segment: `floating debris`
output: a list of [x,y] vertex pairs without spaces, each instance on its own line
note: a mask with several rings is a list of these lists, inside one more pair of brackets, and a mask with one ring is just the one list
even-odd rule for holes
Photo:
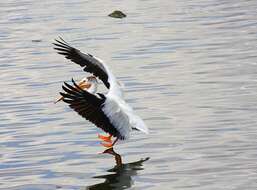
[[42,40],[38,39],[34,39],[36,40],[32,40],[32,42],[42,42]]
[[108,15],[109,17],[118,18],[122,18],[127,17],[125,16],[127,15],[122,12],[118,10],[116,10],[114,11]]

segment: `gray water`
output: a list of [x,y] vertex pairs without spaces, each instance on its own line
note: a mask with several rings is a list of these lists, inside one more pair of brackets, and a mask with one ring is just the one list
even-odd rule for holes
[[[101,1],[80,1],[76,0],[62,1],[28,1],[8,0],[0,3],[0,94],[0,189],[17,190],[86,189],[144,189],[155,190],[159,189],[194,190],[255,190],[257,186],[257,64],[257,0],[219,0],[195,0]],[[115,150],[122,155],[124,166],[116,167],[112,155],[98,154],[105,149],[99,145],[97,135],[100,131],[71,110],[63,103],[53,104],[59,93],[63,81],[69,81],[72,77],[77,80],[86,75],[79,67],[54,52],[52,42],[61,35],[69,43],[85,52],[98,56],[106,62],[120,81],[125,85],[126,100],[145,121],[151,132],[149,136],[135,131],[130,140],[118,144]],[[128,14],[125,19],[116,19],[106,16],[116,8]]]

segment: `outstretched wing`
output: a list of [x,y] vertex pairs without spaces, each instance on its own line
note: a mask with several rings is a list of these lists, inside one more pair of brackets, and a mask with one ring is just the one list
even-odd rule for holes
[[101,79],[105,85],[108,89],[110,88],[110,84],[108,81],[108,73],[105,67],[102,62],[93,56],[87,53],[83,53],[79,50],[71,46],[61,38],[59,40],[55,39],[56,43],[53,43],[56,47],[53,48],[59,52],[57,53],[63,55],[68,59],[69,59],[73,62],[79,65],[84,68],[84,71],[91,73],[98,77],[99,77],[100,81]]
[[82,89],[75,83],[73,79],[72,78],[73,85],[69,85],[68,83],[64,82],[64,84],[62,87],[65,92],[65,93],[60,92],[60,93],[64,98],[64,102],[68,103],[70,107],[80,115],[100,128],[106,132],[116,137],[121,137],[120,133],[119,133],[111,123],[109,119],[101,109],[105,101],[105,96],[99,93],[99,97],[86,91]]

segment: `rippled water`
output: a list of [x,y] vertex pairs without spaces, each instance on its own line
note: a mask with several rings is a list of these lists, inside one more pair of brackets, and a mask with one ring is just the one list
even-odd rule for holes
[[[0,4],[0,71],[1,98],[0,106],[0,189],[41,189],[164,189],[190,189],[195,190],[204,189],[231,189],[236,190],[257,188],[257,116],[257,1],[205,0],[195,0],[175,1],[171,0],[125,1],[30,1],[8,0]],[[122,155],[124,166],[116,167],[112,156],[97,154],[103,151],[96,136],[99,131],[72,111],[63,103],[55,105],[53,102],[61,89],[61,83],[72,78],[79,79],[85,75],[78,66],[69,62],[55,52],[51,43],[60,35],[73,45],[106,61],[116,75],[126,85],[126,99],[146,122],[151,131],[150,136],[135,132],[131,139],[118,145],[115,150]],[[123,10],[128,16],[124,19],[115,19],[105,16],[116,9]]]

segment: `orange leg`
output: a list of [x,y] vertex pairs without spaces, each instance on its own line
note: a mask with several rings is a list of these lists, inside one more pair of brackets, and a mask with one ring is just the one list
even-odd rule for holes
[[98,134],[98,138],[106,142],[111,143],[112,143],[112,139],[111,141],[112,135],[106,136],[105,136]]
[[116,138],[113,143],[103,143],[102,141],[101,145],[107,148],[109,148],[113,147],[118,140],[118,138]]

